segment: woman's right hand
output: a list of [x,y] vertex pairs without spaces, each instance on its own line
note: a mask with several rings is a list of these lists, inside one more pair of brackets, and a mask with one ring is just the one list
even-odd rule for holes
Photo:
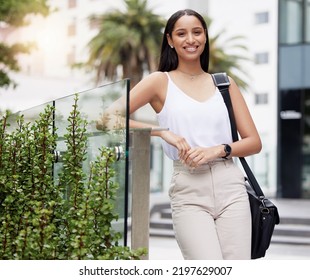
[[161,131],[160,136],[160,137],[164,140],[169,144],[177,148],[178,150],[180,160],[182,161],[182,160],[185,156],[187,152],[191,147],[190,146],[187,142],[185,138],[175,134],[172,132],[168,130]]

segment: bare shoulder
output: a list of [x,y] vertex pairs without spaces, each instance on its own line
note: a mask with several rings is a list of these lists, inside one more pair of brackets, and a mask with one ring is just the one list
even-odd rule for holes
[[230,80],[230,85],[234,87],[237,87],[237,85],[233,78],[230,76],[228,76],[229,82]]
[[243,122],[240,120],[244,119],[243,120],[249,119],[250,113],[244,97],[235,81],[234,82],[233,78],[229,77],[230,82],[229,91],[230,92],[230,96],[234,110],[234,113],[237,120],[239,119],[239,123]]
[[167,75],[163,72],[159,71],[155,71],[157,72],[154,72],[150,74],[145,78],[141,81],[145,81],[149,83],[154,84],[155,82],[155,86],[157,83],[157,87],[160,83],[167,81]]
[[166,80],[167,82],[167,77],[165,73],[158,71],[157,71],[150,74],[144,78],[134,87],[132,91],[134,92],[139,91],[143,91],[148,90],[153,92],[158,90],[158,87],[165,83]]
[[163,103],[164,98],[164,94],[166,90],[167,86],[167,75],[162,72],[157,71],[150,74],[141,80],[131,91],[131,107],[133,111],[146,104],[149,103],[154,107],[156,107],[158,111],[160,106],[154,104],[159,102],[159,104]]
[[165,72],[160,71],[156,71],[152,73],[148,76],[153,78],[156,79],[167,79],[167,76]]
[[237,114],[240,112],[244,113],[249,111],[245,100],[243,95],[240,90],[240,89],[236,83],[233,79],[234,78],[229,77],[230,83],[229,89],[231,101],[232,101],[233,107],[235,110],[235,114]]
[[230,83],[229,89],[231,94],[231,98],[233,99],[237,98],[241,98],[243,99],[242,93],[241,92],[238,86],[234,80],[234,79],[229,76],[228,76]]

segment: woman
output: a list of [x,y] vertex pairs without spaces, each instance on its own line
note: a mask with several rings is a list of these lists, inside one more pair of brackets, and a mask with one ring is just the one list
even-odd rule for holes
[[[251,218],[247,193],[245,189],[243,172],[233,163],[232,157],[243,157],[258,153],[261,149],[261,141],[243,97],[234,81],[230,78],[231,84],[229,88],[233,106],[235,110],[235,117],[241,140],[232,144],[231,130],[228,114],[220,92],[216,88],[208,71],[209,55],[209,43],[206,23],[201,15],[192,10],[187,9],[179,11],[172,15],[168,21],[164,33],[159,67],[159,71],[151,74],[135,86],[130,92],[130,114],[149,103],[157,114],[159,126],[168,130],[152,130],[151,136],[160,136],[163,140],[163,148],[168,157],[172,159],[174,164],[174,171],[169,192],[171,203],[174,229],[177,241],[185,259],[250,259],[251,253]],[[136,128],[148,127],[157,128],[156,126],[131,120],[129,125]]]

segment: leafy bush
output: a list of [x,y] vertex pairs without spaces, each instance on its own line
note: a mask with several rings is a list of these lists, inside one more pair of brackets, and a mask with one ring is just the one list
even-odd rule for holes
[[112,229],[112,224],[118,217],[114,210],[118,185],[114,180],[115,172],[113,167],[115,160],[114,151],[107,147],[100,147],[98,158],[91,164],[87,175],[83,169],[83,163],[86,159],[87,139],[86,129],[87,121],[83,120],[77,106],[78,97],[76,96],[68,121],[69,123],[65,137],[67,149],[63,157],[63,166],[57,183],[54,182],[53,171],[53,165],[55,160],[54,151],[56,147],[57,134],[53,126],[54,110],[53,106],[47,106],[34,123],[25,123],[23,115],[16,119],[17,127],[14,131],[8,132],[9,115],[5,115],[0,121],[0,259],[138,259],[145,253],[144,249],[134,251],[127,247],[118,244],[122,234]]

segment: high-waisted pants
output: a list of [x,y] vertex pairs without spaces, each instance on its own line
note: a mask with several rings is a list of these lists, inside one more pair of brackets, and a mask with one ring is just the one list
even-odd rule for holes
[[240,260],[246,260],[251,258],[251,218],[249,202],[244,182],[244,174],[231,158],[228,160],[220,160],[209,163],[194,169],[185,166],[178,161],[174,161],[174,170],[169,191],[171,202],[173,224],[176,238],[184,259],[197,260],[217,260],[221,259]]

